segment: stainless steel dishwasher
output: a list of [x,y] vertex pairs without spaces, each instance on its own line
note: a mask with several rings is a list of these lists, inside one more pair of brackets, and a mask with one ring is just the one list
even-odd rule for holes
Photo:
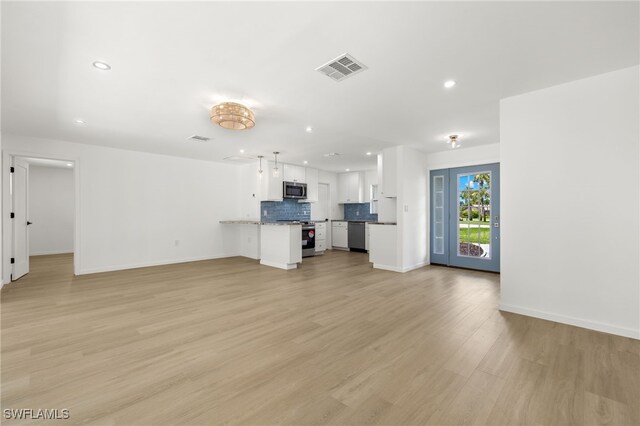
[[348,243],[350,251],[366,251],[365,246],[365,222],[351,222],[351,220],[348,224]]

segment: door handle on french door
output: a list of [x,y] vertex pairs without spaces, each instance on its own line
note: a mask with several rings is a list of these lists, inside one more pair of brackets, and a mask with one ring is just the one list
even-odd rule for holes
[[31,225],[33,223],[29,221],[28,220],[26,224],[29,225]]

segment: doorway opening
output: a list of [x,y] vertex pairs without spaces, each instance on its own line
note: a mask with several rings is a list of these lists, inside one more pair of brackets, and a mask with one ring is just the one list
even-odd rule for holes
[[59,270],[62,265],[74,272],[76,245],[76,162],[72,160],[51,159],[14,155],[10,156],[9,195],[9,201],[10,225],[5,229],[9,230],[11,252],[9,281],[16,281],[28,274],[35,267],[38,272],[46,273],[48,268]]
[[431,263],[496,272],[500,272],[500,203],[499,188],[500,184],[499,163],[438,170],[433,170],[430,175],[431,195],[431,215],[430,226],[431,232],[430,257]]

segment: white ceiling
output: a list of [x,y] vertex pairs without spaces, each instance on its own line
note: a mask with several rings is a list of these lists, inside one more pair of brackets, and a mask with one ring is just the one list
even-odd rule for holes
[[[445,151],[447,134],[461,133],[463,148],[499,142],[499,99],[639,63],[639,4],[635,2],[494,2],[450,3],[386,2],[323,3],[86,2],[2,2],[2,124],[4,132],[218,161],[243,149],[252,156],[281,150],[281,161],[308,164],[329,170],[373,168],[375,157],[364,156],[388,146],[408,144],[428,152]],[[208,108],[222,100],[241,100],[253,107],[258,124],[250,131],[228,131],[210,123]],[[370,68],[338,84],[314,69],[346,51]],[[111,64],[112,71],[99,71],[90,65],[97,59]],[[213,138],[207,143],[185,141],[193,133]],[[442,88],[448,78],[459,82],[452,90]],[[323,153],[340,152],[341,157],[325,158]],[[314,133],[305,133],[305,126],[313,125]],[[76,118],[87,122],[83,127],[75,124]]]

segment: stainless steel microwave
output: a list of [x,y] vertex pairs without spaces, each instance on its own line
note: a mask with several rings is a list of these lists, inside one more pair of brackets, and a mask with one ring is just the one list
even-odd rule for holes
[[289,182],[283,182],[283,198],[298,199],[307,199],[307,183]]

